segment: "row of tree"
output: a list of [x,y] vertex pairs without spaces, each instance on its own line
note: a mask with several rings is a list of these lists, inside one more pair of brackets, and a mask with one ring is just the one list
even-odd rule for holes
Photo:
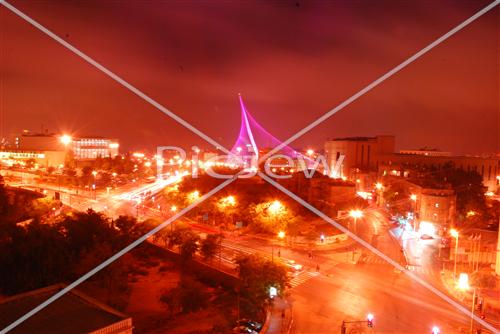
[[[0,293],[11,294],[34,289],[61,282],[72,280],[87,272],[142,235],[151,228],[147,222],[137,223],[134,218],[123,216],[113,220],[99,213],[90,210],[82,213],[73,213],[52,224],[43,223],[35,217],[29,224],[21,225],[10,222],[2,225],[0,240]],[[124,270],[123,266],[124,262],[119,260],[99,273],[95,278],[111,283],[115,280],[110,278],[118,275]]]

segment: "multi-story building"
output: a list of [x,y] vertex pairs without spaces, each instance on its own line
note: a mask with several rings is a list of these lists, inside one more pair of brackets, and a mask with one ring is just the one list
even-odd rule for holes
[[330,166],[335,166],[343,155],[343,161],[339,173],[336,177],[346,177],[349,179],[355,179],[359,173],[376,172],[379,162],[380,156],[394,152],[395,140],[395,136],[378,136],[374,137],[361,137],[339,138],[326,141],[324,148],[329,167]]
[[454,168],[469,171],[475,171],[482,177],[484,186],[487,187],[488,191],[495,192],[498,190],[500,170],[500,157],[492,156],[487,157],[473,156],[429,156],[417,154],[407,154],[396,153],[384,155],[380,158],[379,167],[379,171],[382,175],[395,174],[404,175],[406,171],[419,166],[425,166],[429,168],[438,170],[443,168],[447,168],[451,165]]
[[377,174],[400,176],[405,176],[412,167],[423,166],[438,169],[451,165],[455,168],[470,171],[475,171],[483,177],[483,183],[490,191],[494,192],[498,190],[500,173],[500,156],[454,156],[450,153],[434,150],[403,150],[395,154],[395,136],[377,136],[375,137],[357,137],[333,139],[325,142],[325,151],[329,165],[334,166],[341,156],[345,156],[339,174],[333,177],[344,177],[357,182],[361,188],[369,188],[374,184]]
[[98,157],[105,158],[111,157],[112,158],[118,155],[119,145],[117,140],[113,139],[109,139],[101,137],[81,137],[79,138],[73,138],[71,142],[71,147],[73,152],[73,156],[75,160],[90,160],[98,158]]
[[[105,158],[110,157],[114,157],[118,155],[119,145],[117,140],[110,139],[99,137],[78,137],[72,138],[67,135],[58,135],[48,132],[37,134],[33,134],[26,131],[21,135],[16,138],[15,143],[13,147],[5,148],[0,151],[0,158],[3,162],[11,164],[20,161],[34,160],[40,167],[58,167],[65,164],[68,159],[81,160],[91,160],[100,157]],[[68,155],[71,151],[72,155]]]

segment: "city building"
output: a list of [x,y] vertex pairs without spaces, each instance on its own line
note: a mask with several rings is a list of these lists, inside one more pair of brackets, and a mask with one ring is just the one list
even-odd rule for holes
[[[82,293],[75,289],[73,289],[38,312],[10,331],[11,334],[22,333],[36,333],[40,334],[67,333],[82,334],[86,333],[95,334],[133,334],[132,318]],[[59,284],[12,296],[0,301],[0,327],[4,328],[12,323],[65,287],[64,285]]]
[[429,156],[452,156],[451,152],[440,151],[436,149],[432,149],[422,148],[424,149],[406,150],[400,150],[400,154],[420,155]]
[[356,137],[332,139],[325,142],[324,149],[327,161],[329,166],[335,166],[339,160],[343,156],[342,164],[338,175],[332,176],[337,178],[344,177],[355,181],[360,175],[372,172],[377,172],[380,159],[382,155],[390,154],[394,152],[395,146],[395,136],[377,136],[375,137]]
[[420,222],[424,221],[433,223],[447,228],[455,223],[456,209],[456,196],[453,190],[443,189],[431,189],[421,188],[420,193],[416,194],[416,203],[418,215],[418,218]]
[[46,132],[42,133],[31,133],[25,130],[21,135],[15,138],[14,145],[3,148],[0,152],[0,158],[3,164],[12,165],[18,163],[25,164],[29,159],[41,168],[55,167],[55,168],[63,166],[69,160],[91,160],[100,157],[104,158],[118,156],[119,145],[117,140],[110,139],[99,137],[77,137],[73,138],[67,135],[58,135]]
[[95,159],[99,157],[103,158],[116,157],[119,153],[119,144],[117,140],[113,139],[109,139],[101,137],[82,137],[78,138],[73,138],[71,141],[71,148],[73,152],[73,158],[76,160],[91,160]]
[[455,168],[467,171],[475,171],[482,177],[484,186],[487,187],[487,191],[496,192],[500,183],[497,177],[500,175],[500,158],[497,156],[484,157],[478,156],[429,156],[417,154],[407,154],[395,153],[382,156],[379,163],[379,174],[384,175],[392,173],[398,173],[402,175],[419,166],[424,166],[429,168],[438,170],[443,168],[447,168],[450,164]]
[[371,189],[375,183],[378,175],[390,175],[406,177],[411,169],[420,166],[438,169],[451,165],[455,168],[470,171],[475,171],[482,176],[484,185],[490,192],[496,192],[499,186],[500,170],[500,156],[455,156],[448,152],[427,149],[417,150],[402,150],[395,154],[395,136],[377,136],[375,137],[356,137],[334,139],[325,141],[325,152],[327,160],[330,166],[334,166],[341,156],[344,156],[339,175],[332,177],[344,177],[357,183],[359,189]]

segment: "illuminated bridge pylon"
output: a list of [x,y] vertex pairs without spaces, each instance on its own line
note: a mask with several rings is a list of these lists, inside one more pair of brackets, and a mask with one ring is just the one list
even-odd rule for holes
[[[239,160],[234,158],[230,159],[233,163],[240,164],[242,163],[245,167],[257,167],[256,164],[264,148],[269,148],[271,149],[281,144],[282,142],[268,132],[253,118],[244,105],[241,94],[239,94],[239,99],[241,111],[241,124],[239,134],[237,139],[230,152],[242,159]],[[290,158],[294,159],[302,155],[288,146],[285,146],[277,153],[289,156]]]

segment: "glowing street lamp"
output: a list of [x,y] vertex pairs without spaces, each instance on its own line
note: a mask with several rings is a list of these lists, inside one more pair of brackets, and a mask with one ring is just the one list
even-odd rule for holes
[[415,194],[411,194],[410,199],[413,201],[417,201],[417,195]]
[[378,181],[375,185],[375,187],[377,190],[381,190],[383,189],[383,185],[379,182]]
[[63,135],[59,138],[59,139],[61,143],[65,146],[68,146],[72,141],[72,137],[66,134],[65,134]]
[[177,212],[178,208],[176,207],[178,206],[172,205],[170,209],[171,212]]
[[375,316],[371,313],[370,312],[367,316],[367,326],[369,327],[373,327],[374,317]]
[[450,231],[450,235],[455,238],[455,244],[454,261],[454,265],[453,278],[455,281],[456,275],[457,260],[458,250],[458,246],[459,232],[455,229],[451,229]]
[[194,202],[195,201],[200,197],[200,192],[197,190],[194,191],[188,194],[188,199],[190,202]]
[[96,177],[98,172],[94,170],[93,172],[92,170],[92,174],[95,178]]
[[356,219],[359,218],[363,217],[363,212],[361,210],[355,209],[357,210],[350,210],[349,214],[351,217]]
[[440,330],[438,326],[433,326],[432,329],[432,334],[439,334],[440,332]]
[[469,277],[467,273],[460,273],[459,278],[457,285],[457,289],[462,291],[466,291],[471,289],[472,288],[473,289],[472,304],[470,318],[470,333],[473,333],[474,321],[474,310],[476,306],[476,287],[471,287],[469,283]]
[[279,214],[283,209],[284,207],[282,203],[278,200],[275,200],[270,204],[268,208],[270,213],[273,215]]
[[468,274],[464,273],[460,273],[459,278],[457,284],[457,289],[464,291],[468,290],[470,289],[469,280]]
[[278,237],[278,238],[283,240],[285,237],[285,232],[283,231],[279,231],[277,235]]
[[308,149],[306,153],[307,153],[308,156],[312,156],[314,154],[314,150],[310,149]]
[[355,210],[350,210],[349,214],[354,220],[354,233],[358,232],[357,231],[357,219],[363,217],[363,213],[362,211],[358,209],[353,209]]
[[230,195],[226,197],[221,199],[220,203],[222,207],[233,206],[237,205],[236,204],[236,198],[234,196]]

